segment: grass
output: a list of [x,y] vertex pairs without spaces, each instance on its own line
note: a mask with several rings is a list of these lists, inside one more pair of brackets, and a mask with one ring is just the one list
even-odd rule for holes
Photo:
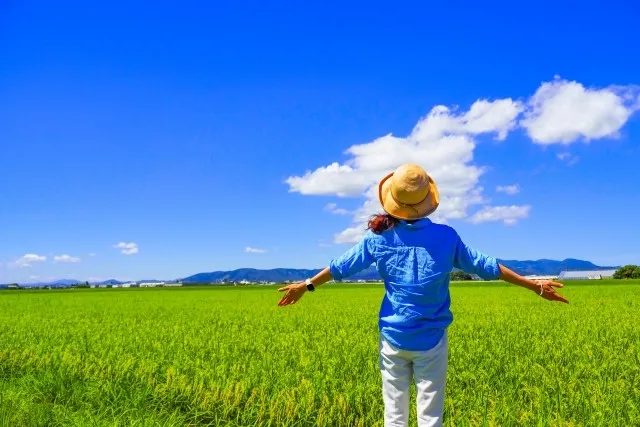
[[[0,426],[367,426],[381,426],[383,411],[377,360],[378,348],[377,313],[383,290],[381,285],[332,285],[305,296],[298,305],[282,308],[275,307],[279,296],[274,287],[238,288],[125,289],[46,291],[8,291],[0,293]],[[640,426],[640,281],[568,282],[564,292],[572,304],[550,303],[523,289],[503,284],[452,284],[454,321],[450,331],[450,363],[447,389],[445,426]]]

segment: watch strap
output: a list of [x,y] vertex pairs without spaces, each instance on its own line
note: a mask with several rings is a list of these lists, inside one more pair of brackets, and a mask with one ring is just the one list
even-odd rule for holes
[[305,281],[306,286],[308,291],[313,292],[315,289],[314,285],[312,284],[311,279],[307,278]]

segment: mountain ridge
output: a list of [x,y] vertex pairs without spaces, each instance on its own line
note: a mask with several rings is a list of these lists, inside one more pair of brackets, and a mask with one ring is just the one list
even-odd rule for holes
[[[235,270],[198,273],[181,279],[184,283],[210,283],[226,281],[232,282],[245,280],[251,282],[265,281],[270,282],[284,282],[289,280],[298,281],[316,275],[322,269],[304,269],[286,268],[264,269],[241,268]],[[532,260],[508,260],[498,259],[498,262],[522,275],[556,275],[565,270],[601,270],[614,269],[618,267],[599,266],[587,261],[572,258],[568,258],[561,261],[548,259]],[[349,280],[373,280],[381,279],[374,265],[350,277]]]

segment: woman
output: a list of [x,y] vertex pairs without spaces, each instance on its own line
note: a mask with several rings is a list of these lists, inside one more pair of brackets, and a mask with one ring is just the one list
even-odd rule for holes
[[426,217],[435,211],[439,204],[439,195],[435,182],[419,165],[405,164],[382,179],[379,185],[379,200],[386,214],[373,216],[368,225],[369,230],[360,242],[340,257],[331,261],[330,266],[303,283],[294,284],[278,289],[286,293],[279,302],[280,307],[296,303],[305,293],[333,279],[339,280],[354,274],[374,263],[384,281],[386,291],[381,305],[379,321],[380,337],[380,362],[386,427],[408,426],[410,386],[412,380],[416,381],[418,423],[420,427],[441,426],[443,422],[444,396],[447,367],[447,328],[452,322],[449,288],[450,273],[454,267],[486,279],[500,279],[530,289],[546,300],[568,302],[553,289],[562,288],[562,284],[547,280],[534,282],[523,277],[497,263],[496,259],[485,255],[465,245],[453,228],[431,222]]

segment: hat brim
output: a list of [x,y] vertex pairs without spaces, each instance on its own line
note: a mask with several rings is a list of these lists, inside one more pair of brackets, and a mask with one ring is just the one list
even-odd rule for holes
[[379,184],[379,200],[384,210],[390,215],[396,218],[406,220],[415,220],[423,218],[429,215],[435,211],[439,205],[439,193],[436,184],[429,175],[429,192],[426,198],[420,203],[413,205],[406,205],[398,203],[393,197],[391,193],[391,179],[394,173],[392,172],[383,178]]

